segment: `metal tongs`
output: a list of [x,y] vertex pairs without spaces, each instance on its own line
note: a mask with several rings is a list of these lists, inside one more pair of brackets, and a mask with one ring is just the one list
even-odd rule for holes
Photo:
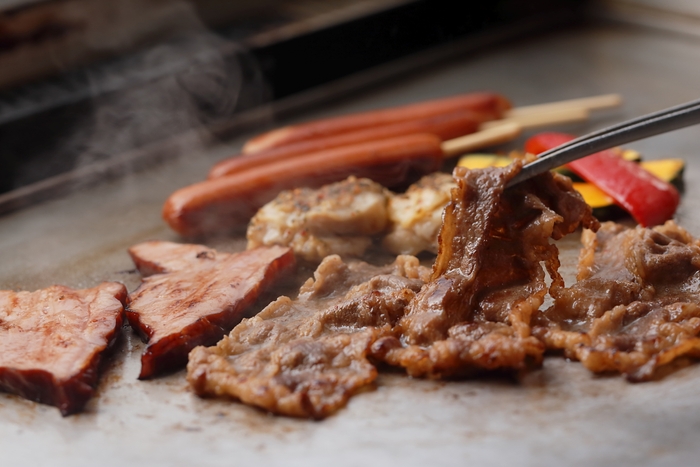
[[528,164],[508,183],[508,187],[512,186],[545,172],[580,158],[620,145],[700,123],[700,99],[629,120],[588,134],[540,154],[537,160]]

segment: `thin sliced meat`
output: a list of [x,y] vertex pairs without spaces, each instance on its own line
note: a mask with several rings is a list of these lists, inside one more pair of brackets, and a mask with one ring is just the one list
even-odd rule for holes
[[455,173],[459,186],[453,190],[440,235],[440,250],[432,275],[412,256],[399,256],[394,264],[382,269],[362,263],[344,263],[337,255],[326,258],[300,292],[298,300],[281,297],[255,317],[242,322],[214,348],[199,347],[191,351],[187,379],[199,395],[233,397],[278,414],[322,418],[343,406],[351,395],[374,380],[377,371],[372,362],[383,361],[406,368],[410,375],[436,377],[464,375],[476,370],[502,368],[523,368],[528,360],[541,361],[545,346],[530,334],[530,316],[541,305],[547,289],[542,261],[555,284],[564,286],[558,270],[557,248],[548,242],[571,232],[582,224],[596,229],[598,224],[568,178],[546,174],[504,192],[505,185],[522,167],[521,161],[508,168],[469,172],[459,169]]
[[222,253],[201,245],[153,241],[140,244],[128,249],[132,259],[145,278],[139,288],[130,294],[126,314],[130,324],[149,343],[141,359],[142,366],[139,378],[144,379],[185,367],[188,352],[198,345],[212,345],[233,328],[242,318],[247,310],[264,290],[293,270],[294,262],[293,252],[287,247],[262,247],[235,254]]
[[90,289],[77,290],[58,285],[33,292],[0,291],[0,389],[34,401],[56,406],[64,416],[81,411],[94,393],[99,373],[99,365],[102,355],[116,340],[123,321],[123,306],[128,292],[122,284],[109,282]]
[[403,314],[404,308],[423,284],[430,271],[420,265],[415,257],[401,256],[389,267],[376,267],[362,262],[344,263],[337,254],[324,259],[314,274],[302,287],[296,300],[282,296],[253,318],[245,320],[213,348],[198,347],[191,352],[188,367],[188,380],[198,395],[229,396],[278,414],[316,418],[325,417],[345,405],[349,397],[376,378],[377,371],[368,359],[372,343],[393,332],[393,327]]
[[409,305],[398,327],[402,338],[401,342],[390,336],[376,343],[375,356],[391,364],[404,367],[410,375],[433,377],[463,376],[478,370],[504,368],[521,369],[531,362],[540,363],[545,348],[530,332],[530,317],[541,305],[547,292],[543,262],[555,286],[564,282],[558,272],[558,249],[548,240],[560,238],[583,225],[594,228],[598,225],[589,207],[572,187],[568,178],[547,173],[505,190],[506,183],[522,168],[522,160],[505,167],[470,171],[458,166],[454,175],[459,187],[453,189],[450,203],[446,209],[439,238],[439,251],[430,281]]
[[568,357],[579,359],[592,372],[620,372],[633,382],[651,379],[656,369],[680,356],[700,357],[700,242],[670,220],[665,225],[652,228],[629,228],[613,223],[605,223],[598,233],[585,232],[579,266],[578,281],[570,287],[553,290],[554,304],[538,318],[538,326],[535,331],[550,349],[563,349]]

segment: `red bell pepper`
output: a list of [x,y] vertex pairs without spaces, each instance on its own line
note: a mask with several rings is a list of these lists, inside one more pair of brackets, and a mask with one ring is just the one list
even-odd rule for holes
[[[645,227],[660,224],[673,217],[680,201],[680,196],[675,187],[650,173],[634,162],[623,159],[614,150],[606,150],[569,163],[567,167],[586,181],[596,186],[632,215],[637,222]],[[554,148],[575,138],[574,136],[560,133],[541,133],[532,137],[526,142],[525,149],[528,153],[538,154]]]

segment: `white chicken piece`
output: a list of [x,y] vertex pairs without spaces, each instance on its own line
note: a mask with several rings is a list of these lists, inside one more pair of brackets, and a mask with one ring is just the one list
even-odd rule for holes
[[390,231],[383,241],[383,247],[395,254],[406,254],[415,255],[423,251],[437,253],[438,247],[437,237],[442,223],[442,215],[445,207],[450,200],[450,191],[457,186],[451,174],[438,172],[425,176],[409,187],[407,191],[403,194],[393,196],[389,202],[388,213],[391,226]]
[[350,176],[347,180],[323,186],[319,189],[301,188],[281,192],[275,199],[261,208],[252,219],[247,230],[248,249],[260,246],[282,245],[291,247],[297,256],[311,262],[319,262],[328,255],[335,254],[342,256],[361,256],[372,243],[372,237],[384,233],[388,226],[387,204],[392,193],[372,180]]

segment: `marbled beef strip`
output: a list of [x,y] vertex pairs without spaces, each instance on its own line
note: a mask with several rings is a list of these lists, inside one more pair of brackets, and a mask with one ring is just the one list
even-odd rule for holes
[[102,353],[115,341],[123,321],[123,304],[126,300],[127,290],[122,284],[109,282],[90,289],[77,290],[57,285],[33,292],[0,291],[0,389],[34,401],[57,406],[64,416],[81,411],[94,393],[98,378],[98,368]]
[[629,228],[613,223],[605,223],[597,233],[585,232],[582,238],[584,245],[580,258],[578,281],[569,288],[553,290],[554,304],[540,316],[534,332],[552,349],[564,349],[567,356],[580,360],[592,372],[616,371],[625,375],[629,380],[640,381],[652,378],[656,369],[681,355],[700,357],[700,242],[670,220],[665,225],[652,228]]
[[264,289],[293,269],[294,263],[293,251],[285,247],[262,247],[235,254],[222,253],[201,245],[154,241],[139,244],[128,250],[140,272],[145,276],[141,285],[129,297],[126,313],[130,325],[149,343],[141,359],[142,366],[139,378],[144,379],[184,367],[190,350],[198,345],[213,345],[235,326]]
[[400,256],[391,266],[377,267],[361,262],[344,263],[338,255],[325,257],[310,280],[303,285],[296,300],[283,296],[252,318],[245,320],[213,348],[197,347],[189,355],[188,380],[196,392],[201,395],[233,397],[275,413],[303,417],[322,418],[344,406],[350,396],[376,379],[377,370],[368,359],[371,344],[381,337],[391,334],[405,307],[429,276],[429,269],[420,266],[416,257]]
[[598,222],[592,217],[590,208],[573,188],[568,178],[547,173],[505,190],[506,183],[522,168],[522,160],[505,167],[470,171],[458,166],[454,175],[459,187],[453,189],[450,203],[446,209],[439,238],[439,252],[433,270],[431,280],[408,306],[405,317],[399,323],[400,341],[391,335],[375,343],[373,349],[375,356],[391,364],[405,367],[410,375],[434,377],[461,376],[481,369],[524,368],[529,361],[540,362],[544,351],[543,344],[530,334],[531,315],[542,305],[547,289],[543,262],[555,286],[564,284],[559,272],[558,249],[548,240],[560,238],[583,225],[597,229]]

